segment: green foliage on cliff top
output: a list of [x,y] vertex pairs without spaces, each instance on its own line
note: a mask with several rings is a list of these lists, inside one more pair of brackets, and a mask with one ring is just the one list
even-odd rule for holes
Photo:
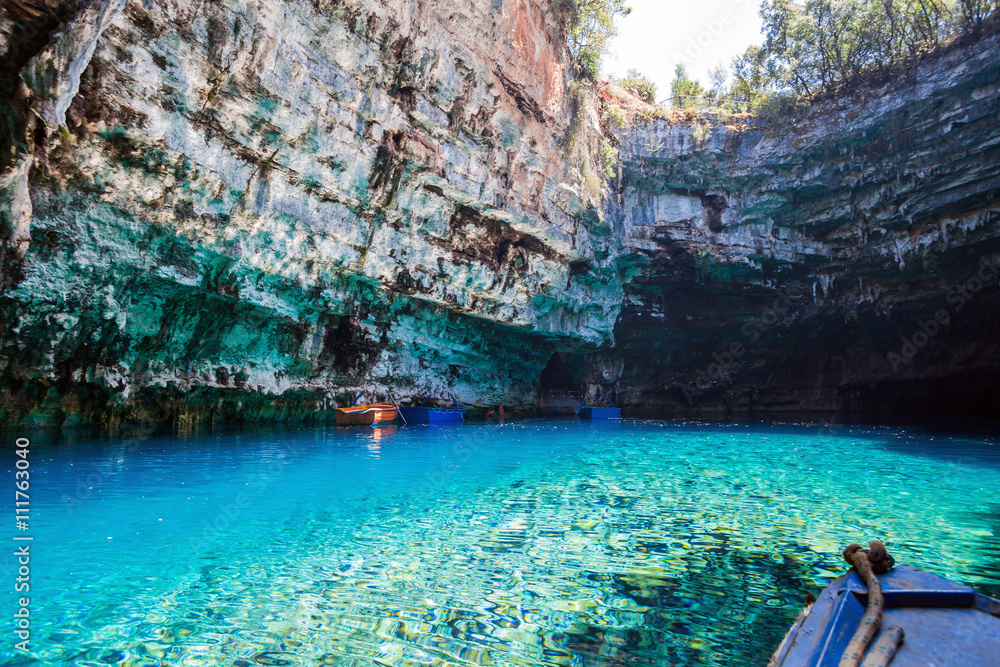
[[864,76],[888,71],[933,51],[960,35],[981,33],[998,5],[993,0],[807,0],[764,0],[760,12],[764,24],[765,44],[759,49],[751,49],[738,58],[734,67],[738,86],[756,78],[766,87],[808,95],[831,90]]
[[675,71],[675,77],[671,84],[671,98],[673,106],[681,108],[696,108],[697,104],[704,96],[705,91],[702,85],[696,80],[691,79],[684,64],[677,64]]
[[[823,93],[836,92],[861,81],[877,81],[900,72],[905,66],[958,40],[976,38],[1000,28],[1000,4],[995,0],[764,0],[760,10],[765,38],[764,45],[750,47],[732,62],[729,72],[713,73],[711,89],[706,90],[679,68],[671,90],[675,107],[750,112],[763,116],[780,115],[794,105],[797,98],[809,99]],[[732,84],[726,85],[727,74],[732,76]]]
[[619,80],[612,77],[611,81],[632,92],[637,95],[640,99],[649,104],[656,104],[656,86],[653,81],[635,69],[629,69],[625,77]]

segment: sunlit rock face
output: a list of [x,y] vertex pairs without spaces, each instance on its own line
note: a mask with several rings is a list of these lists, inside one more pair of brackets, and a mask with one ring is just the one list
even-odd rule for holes
[[0,425],[318,419],[366,388],[370,397],[450,397],[479,405],[533,406],[541,386],[566,386],[610,396],[633,414],[664,416],[783,411],[997,411],[999,352],[1000,41],[995,37],[916,67],[904,80],[813,105],[805,112],[755,129],[640,121],[618,132],[621,166],[596,209],[594,168],[579,147],[601,145],[597,113],[572,101],[572,76],[554,4],[544,0],[150,2],[27,0],[0,17],[1,85],[10,133],[0,143]]
[[[539,374],[555,349],[588,351],[610,346],[622,294],[608,232],[579,186],[580,175],[567,158],[572,115],[565,51],[552,7],[544,0],[209,2],[104,2],[108,27],[63,8],[64,23],[8,15],[0,26],[10,64],[8,84],[22,71],[55,73],[55,83],[32,85],[37,106],[54,114],[66,98],[65,130],[39,128],[29,177],[6,184],[0,370],[4,395],[0,421],[8,424],[276,418],[315,415],[363,388],[406,396],[454,396],[470,402],[528,405],[536,400]],[[94,45],[75,91],[60,66],[86,50],[51,47],[69,29]],[[37,28],[32,39],[16,41],[26,26]]]
[[611,211],[622,227],[622,265],[633,267],[617,332],[621,365],[620,400],[638,413],[685,415],[812,410],[847,412],[993,412],[1000,410],[1000,291],[1000,41],[995,37],[923,65],[890,85],[819,103],[786,121],[747,131],[659,123],[634,126],[622,134],[623,173]]

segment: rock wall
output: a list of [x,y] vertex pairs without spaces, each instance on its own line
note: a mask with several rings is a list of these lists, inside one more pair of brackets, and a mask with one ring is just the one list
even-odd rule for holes
[[622,297],[606,228],[573,163],[597,117],[574,112],[558,18],[546,0],[452,0],[442,3],[368,0],[156,2],[114,0],[75,9],[59,5],[64,20],[7,14],[0,34],[30,37],[7,41],[9,114],[27,126],[24,142],[31,150],[9,150],[1,167],[12,176],[4,189],[3,290],[0,296],[1,423],[116,423],[135,419],[194,420],[311,415],[367,387],[374,394],[455,396],[464,401],[530,405],[536,400],[538,376],[555,348],[581,350],[609,346]]
[[592,165],[602,138],[597,114],[573,82],[554,4],[544,0],[311,0],[21,1],[0,16],[0,93],[7,132],[0,141],[0,425],[320,418],[364,388],[373,397],[455,396],[465,402],[527,408],[536,402],[544,368],[557,353],[559,382],[610,394],[632,414],[663,416],[793,411],[998,411],[1000,239],[1000,42],[995,36],[928,62],[888,87],[818,103],[781,121],[750,128],[659,120],[633,123],[616,134],[622,164],[599,202]]
[[623,252],[639,275],[627,285],[623,313],[616,331],[621,359],[620,400],[639,414],[705,415],[807,410],[864,412],[1000,412],[1000,279],[1000,39],[993,37],[927,62],[893,84],[822,102],[762,129],[740,129],[660,122],[637,125],[622,133],[623,172],[611,213],[621,226]]

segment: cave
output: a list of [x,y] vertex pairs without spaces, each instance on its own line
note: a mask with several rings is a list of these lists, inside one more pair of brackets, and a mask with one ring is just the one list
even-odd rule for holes
[[550,389],[568,389],[571,384],[571,379],[567,373],[566,364],[561,353],[555,351],[548,361],[540,376],[540,388],[544,391]]
[[543,416],[572,416],[582,402],[584,394],[581,390],[581,361],[578,355],[570,352],[557,351],[552,354],[539,377],[540,401]]
[[[996,665],[1000,642],[1000,5],[996,0],[926,3],[857,0],[734,3],[724,10],[650,0],[318,0],[250,1],[0,0],[0,106],[0,425],[15,511],[17,591],[28,589],[30,553],[42,557],[3,648],[4,664],[407,665],[804,665],[860,663],[863,654],[800,656],[811,647],[839,652],[858,631],[895,667]],[[601,56],[660,45],[690,46],[687,65],[641,55],[617,72]],[[926,613],[894,655],[883,640]],[[737,44],[758,3],[759,42]],[[979,615],[982,626],[940,629],[938,620]],[[699,70],[731,46],[733,69]],[[993,637],[988,653],[956,642]]]

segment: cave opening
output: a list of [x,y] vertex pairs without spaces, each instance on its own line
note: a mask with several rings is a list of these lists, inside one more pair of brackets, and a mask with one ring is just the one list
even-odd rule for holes
[[580,390],[579,362],[575,355],[567,352],[555,351],[541,373],[539,381],[543,416],[573,416],[582,401],[583,395]]
[[566,371],[566,365],[561,353],[554,352],[541,373],[540,380],[540,387],[543,392],[550,389],[567,389],[570,387]]

